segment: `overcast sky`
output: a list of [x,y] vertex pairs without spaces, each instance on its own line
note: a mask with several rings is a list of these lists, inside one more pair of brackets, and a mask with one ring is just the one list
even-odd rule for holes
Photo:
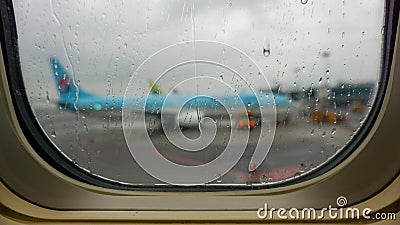
[[[54,97],[55,90],[49,67],[49,57],[54,56],[67,66],[84,89],[98,93],[121,95],[125,90],[130,77],[144,60],[159,50],[182,41],[201,40],[218,41],[234,47],[251,57],[261,69],[271,86],[281,85],[284,90],[300,89],[313,83],[317,86],[342,82],[364,83],[377,81],[380,69],[381,47],[384,6],[384,1],[378,0],[309,0],[305,5],[299,0],[261,0],[257,1],[239,0],[169,0],[123,1],[70,1],[58,0],[34,1],[24,0],[14,2],[16,14],[22,69],[28,91],[33,91],[34,95],[47,91]],[[173,76],[190,76],[187,69],[176,69]],[[168,89],[175,82],[171,80],[169,84],[162,84],[163,89]],[[255,89],[263,89],[265,84],[252,84]],[[148,74],[148,79],[156,79],[160,74]],[[270,51],[269,57],[263,54],[264,47]],[[221,73],[216,69],[207,68],[203,72],[215,71]],[[155,68],[159,62],[152,62]]]

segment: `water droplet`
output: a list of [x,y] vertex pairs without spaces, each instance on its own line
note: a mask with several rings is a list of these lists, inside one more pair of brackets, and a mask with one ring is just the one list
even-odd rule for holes
[[87,125],[88,124],[85,124],[83,125],[86,132],[89,132]]
[[324,78],[320,77],[319,82],[320,85],[322,83],[322,79]]
[[315,134],[315,130],[313,129],[312,128],[311,135],[313,136]]
[[46,93],[46,102],[48,105],[50,101],[49,98],[49,94],[47,90]]
[[266,57],[270,56],[271,52],[270,54],[270,49],[263,48],[263,55]]
[[336,128],[333,128],[331,133],[333,136],[336,132]]
[[326,74],[329,75],[330,74],[330,70],[328,70],[330,69],[326,70]]
[[326,132],[325,130],[322,134],[322,137],[325,137],[326,136]]
[[263,175],[260,177],[260,183],[264,184],[268,182],[268,180],[267,176]]
[[78,38],[78,33],[75,33],[74,36],[76,38]]
[[297,85],[296,81],[295,83],[294,81],[293,86],[296,87]]
[[217,183],[221,183],[222,181],[222,176],[219,174],[217,174],[216,177],[216,181]]
[[54,131],[51,132],[51,137],[56,138],[56,132]]
[[308,0],[301,0],[301,4],[307,4]]
[[124,48],[127,48],[128,44],[126,43],[124,43]]

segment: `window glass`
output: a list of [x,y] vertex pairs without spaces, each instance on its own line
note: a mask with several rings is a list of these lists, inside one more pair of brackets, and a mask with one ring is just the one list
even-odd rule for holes
[[18,35],[19,52],[24,83],[32,109],[43,130],[61,153],[79,167],[101,178],[137,185],[175,184],[182,185],[259,185],[281,183],[309,173],[319,168],[343,150],[362,125],[373,104],[380,77],[383,33],[384,1],[375,0],[351,1],[340,0],[314,1],[287,0],[283,1],[261,0],[200,1],[188,0],[161,1],[157,0],[143,1],[24,1],[14,2]]

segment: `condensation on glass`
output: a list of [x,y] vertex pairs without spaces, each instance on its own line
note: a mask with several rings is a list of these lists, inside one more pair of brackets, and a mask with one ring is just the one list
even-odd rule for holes
[[[148,92],[150,99],[161,99],[147,104],[144,110],[147,133],[154,146],[162,156],[174,163],[189,166],[197,166],[211,161],[223,153],[233,132],[238,130],[249,133],[244,154],[231,170],[212,179],[207,185],[256,185],[287,181],[316,169],[341,151],[358,131],[373,104],[380,77],[383,33],[384,1],[374,0],[347,1],[343,0],[315,1],[286,0],[282,1],[263,0],[250,2],[245,0],[211,1],[178,0],[174,1],[72,1],[49,0],[41,2],[16,1],[14,5],[18,34],[19,51],[24,82],[30,103],[36,117],[48,137],[61,152],[78,166],[96,175],[125,183],[155,185],[163,182],[148,174],[136,161],[128,148],[122,127],[123,98],[129,82],[142,64],[162,49],[186,42],[188,48],[199,49],[198,41],[207,41],[233,47],[245,56],[243,61],[237,60],[235,68],[241,71],[257,71],[258,74],[244,75],[245,80],[235,71],[220,64],[230,60],[229,49],[208,48],[210,58],[221,56],[217,61],[222,63],[202,62],[184,62],[165,72],[163,79],[149,69],[146,77],[136,84],[138,96]],[[269,118],[260,118],[260,104],[254,101],[256,95],[274,98],[272,106],[276,113],[273,141],[266,158],[256,169],[250,170],[249,164],[260,137],[261,126]],[[217,128],[215,136],[211,143],[198,151],[186,151],[170,141],[162,126],[176,126],[189,139],[193,140],[201,136],[199,125],[205,117],[211,118]],[[162,99],[169,94],[177,104],[183,106],[177,114],[164,117],[165,123],[161,122]],[[183,56],[181,51],[172,51],[160,61],[152,61],[153,68]],[[212,79],[187,84],[179,83],[186,79],[211,75]],[[264,76],[267,82],[245,83],[246,76]],[[211,95],[218,99],[194,98],[182,103],[183,96],[195,96]],[[245,107],[230,114],[226,107],[233,107],[241,101]],[[251,59],[256,67],[249,65],[247,59]],[[217,100],[224,97],[224,103]]]

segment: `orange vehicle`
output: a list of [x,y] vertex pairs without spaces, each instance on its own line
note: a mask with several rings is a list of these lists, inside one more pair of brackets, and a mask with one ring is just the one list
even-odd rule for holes
[[256,124],[253,118],[254,117],[250,117],[247,119],[245,119],[238,121],[237,126],[238,129],[242,129],[246,127],[246,126],[250,128],[251,129],[255,128]]
[[254,129],[256,126],[256,120],[252,113],[252,112],[249,111],[247,112],[242,113],[245,114],[247,113],[247,118],[243,118],[239,119],[236,126],[238,129],[242,129],[248,127],[250,128],[248,129]]
[[347,118],[346,116],[329,111],[325,112],[321,111],[316,110],[318,111],[314,111],[311,116],[313,121],[317,122],[318,123],[324,122],[328,122],[332,124],[340,122],[346,120]]

